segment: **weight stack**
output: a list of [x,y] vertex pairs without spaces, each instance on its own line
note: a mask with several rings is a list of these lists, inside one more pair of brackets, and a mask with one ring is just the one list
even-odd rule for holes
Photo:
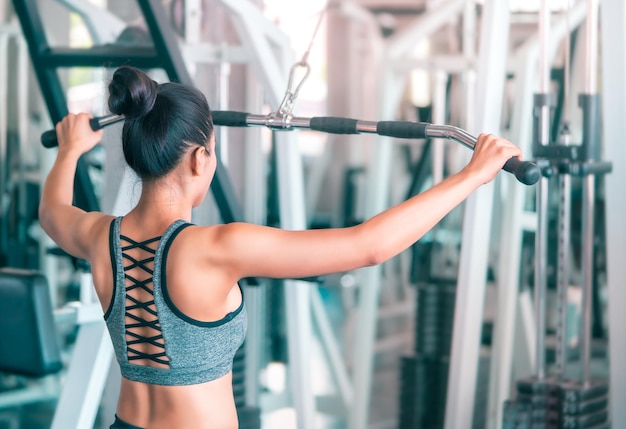
[[609,388],[607,381],[594,380],[587,383],[573,382],[563,382],[560,386],[559,392],[560,406],[560,415],[559,428],[564,429],[600,429],[609,428],[608,396]]
[[529,404],[528,416],[530,424],[529,428],[538,429],[558,429],[560,418],[560,401],[559,386],[558,381],[550,378],[540,380],[535,377],[529,377],[517,381],[517,401],[521,403]]
[[515,429],[519,428],[540,429],[609,429],[608,396],[608,383],[604,381],[594,381],[586,383],[549,379],[541,380],[530,377],[517,382],[517,398],[513,401],[508,401],[504,403],[503,429]]
[[502,429],[529,429],[531,425],[531,406],[530,402],[515,400],[505,400],[503,407],[503,420]]
[[409,429],[422,428],[426,429],[443,427],[445,415],[445,407],[441,405],[446,403],[447,384],[449,361],[447,360],[422,356],[408,356],[401,359],[401,384],[399,429]]
[[431,279],[431,283],[418,285],[415,325],[415,354],[433,357],[449,357],[450,353],[453,329],[454,310],[456,293],[456,280],[450,279]]
[[260,413],[260,409],[255,407],[246,406],[245,371],[245,347],[243,346],[236,352],[233,363],[232,378],[233,394],[238,416],[240,429],[261,429]]
[[424,283],[418,284],[415,326],[415,355],[403,357],[401,361],[400,412],[399,429],[419,428],[432,429],[443,428],[445,415],[450,351],[451,347],[456,289],[454,279],[431,279],[428,284]]

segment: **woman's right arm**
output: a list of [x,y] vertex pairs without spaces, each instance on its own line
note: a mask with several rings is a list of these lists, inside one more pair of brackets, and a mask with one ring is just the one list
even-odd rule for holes
[[480,135],[471,161],[462,171],[449,177],[426,191],[379,214],[355,227],[299,231],[292,231],[241,223],[228,224],[213,230],[211,240],[220,251],[212,254],[213,262],[229,270],[235,279],[254,276],[277,278],[300,278],[350,270],[382,263],[409,247],[433,227],[448,213],[481,185],[492,180],[510,157],[522,155],[520,149],[506,141],[490,135]]

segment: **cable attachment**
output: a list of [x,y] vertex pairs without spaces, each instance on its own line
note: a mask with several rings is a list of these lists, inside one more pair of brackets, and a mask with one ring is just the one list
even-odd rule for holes
[[[326,12],[325,8],[320,14],[308,47],[300,61],[295,63],[290,70],[288,84],[284,97],[279,106],[278,110],[269,114],[266,119],[266,126],[272,128],[287,130],[291,129],[291,121],[293,118],[292,111],[300,90],[310,73],[311,69],[308,62],[308,58]],[[296,81],[296,72],[300,69],[302,69],[303,74],[298,83],[294,85]]]
[[[299,92],[310,73],[310,65],[303,59],[293,65],[290,71],[287,90],[286,91],[283,99],[277,111],[269,114],[268,117],[269,126],[274,128],[289,129],[291,120],[293,117],[292,113],[295,102],[299,94]],[[303,70],[303,74],[299,81],[296,81],[296,75],[299,69]]]

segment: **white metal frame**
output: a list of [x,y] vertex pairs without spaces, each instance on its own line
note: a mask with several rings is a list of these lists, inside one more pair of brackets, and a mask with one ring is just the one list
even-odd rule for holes
[[620,332],[626,324],[626,313],[619,307],[626,303],[626,290],[623,286],[623,280],[626,276],[626,267],[621,256],[626,245],[626,232],[621,215],[626,209],[626,200],[623,196],[623,185],[626,181],[626,149],[623,143],[624,125],[626,121],[626,83],[624,79],[626,72],[626,4],[621,0],[602,0],[601,7],[603,56],[602,61],[602,71],[603,87],[607,89],[603,94],[603,133],[605,145],[605,158],[613,163],[613,170],[606,178],[606,223],[608,291],[609,356],[611,376],[610,381],[610,411],[612,428],[626,427],[626,343],[626,336]]
[[[464,12],[467,19],[471,18],[472,14],[466,0],[451,0],[438,4],[436,9],[429,11],[415,20],[408,28],[381,42],[374,48],[383,54],[380,59],[379,98],[379,107],[377,117],[381,120],[395,120],[396,109],[400,101],[408,73],[412,69],[421,67],[444,70],[451,73],[465,72],[473,59],[469,57],[453,58],[443,57],[432,60],[416,61],[408,59],[415,45],[435,32],[453,16]],[[354,399],[350,409],[348,425],[352,429],[366,428],[368,423],[374,353],[374,340],[376,332],[377,311],[381,285],[382,266],[364,268],[361,274],[359,306],[357,316],[358,334],[355,338],[353,346],[353,385]],[[368,197],[365,203],[364,217],[369,218],[381,212],[387,207],[389,195],[393,146],[393,139],[377,136],[372,157],[373,161],[369,167],[366,186]],[[367,12],[351,4],[341,5],[345,14],[364,22],[371,21]],[[467,34],[471,36],[474,27],[471,25],[467,27]],[[467,95],[470,99],[473,94],[472,89],[467,89]],[[465,54],[471,56],[471,49],[466,49]],[[441,155],[434,162],[441,162]]]
[[[498,428],[502,420],[502,403],[510,397],[512,379],[531,374],[527,370],[534,366],[535,344],[534,318],[525,322],[527,329],[522,326],[522,332],[527,340],[523,348],[515,347],[516,333],[520,332],[516,327],[517,319],[524,318],[526,313],[518,314],[519,278],[521,256],[522,234],[524,230],[532,231],[536,229],[536,217],[534,213],[523,211],[524,196],[528,190],[509,178],[502,177],[502,182],[508,196],[507,201],[503,208],[500,238],[498,248],[508,250],[500,253],[497,270],[498,301],[496,307],[496,314],[490,373],[490,382],[488,414],[488,428]],[[517,50],[511,62],[515,78],[515,89],[509,138],[523,149],[524,153],[529,154],[532,129],[533,95],[538,70],[539,48],[540,41],[538,36],[533,36]],[[548,59],[553,58],[562,39],[566,36],[567,28],[565,19],[557,19],[552,27],[550,44],[546,46]],[[580,25],[585,15],[585,1],[581,1],[570,10],[570,22],[572,29]]]
[[[494,192],[494,184],[492,183],[481,188],[468,198],[465,208],[461,254],[458,275],[457,291],[446,410],[445,429],[471,428],[473,415],[480,342],[486,281],[488,248],[485,244],[490,242]],[[484,5],[480,39],[479,60],[477,65],[476,116],[471,131],[490,132],[501,134],[501,117],[508,46],[510,11],[508,2],[499,0],[486,0]]]

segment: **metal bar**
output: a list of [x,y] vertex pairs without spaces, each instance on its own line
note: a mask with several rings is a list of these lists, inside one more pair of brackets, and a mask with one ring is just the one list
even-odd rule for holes
[[162,66],[163,60],[153,47],[102,46],[95,46],[88,49],[81,49],[61,47],[50,48],[41,52],[41,61],[45,62],[46,66],[54,68],[59,67],[101,67],[105,66],[114,67],[122,65],[130,65],[141,68],[156,68]]
[[[434,71],[434,90],[432,119],[434,123],[446,123],[447,99],[447,87],[448,75],[443,71]],[[437,141],[433,148],[432,168],[433,174],[433,183],[435,184],[441,182],[444,177],[445,151],[445,146],[439,141]]]
[[[550,23],[551,13],[549,4],[549,0],[541,0],[539,23],[539,89],[538,93],[548,96],[550,93],[550,71],[551,69],[549,51],[550,41]],[[547,145],[550,141],[550,107],[549,103],[545,102],[539,107],[540,111],[538,123],[538,143],[541,145]]]
[[[465,207],[461,253],[459,263],[457,290],[446,407],[445,429],[470,429],[472,425],[480,347],[480,343],[487,272],[488,245],[491,241],[491,226],[494,191],[494,183],[479,188],[467,201]],[[483,8],[477,78],[476,122],[469,130],[491,130],[496,133],[501,128],[502,98],[506,75],[506,64],[509,36],[510,10],[508,2],[497,0],[486,0]]]
[[538,221],[538,226],[535,235],[535,252],[534,295],[535,320],[536,328],[536,343],[535,372],[538,379],[542,380],[545,376],[545,347],[546,313],[547,275],[548,203],[548,179],[542,177],[536,189],[536,202]]
[[8,66],[10,63],[8,60],[8,47],[9,35],[2,33],[0,36],[0,103],[4,103],[0,108],[0,256],[8,249],[8,229],[7,218],[5,210],[8,210],[8,191],[7,187],[8,169],[5,171],[8,162],[7,141],[7,115],[9,110],[7,105],[8,87]]
[[[466,3],[463,18],[463,44],[462,48],[463,54],[466,60],[475,63],[477,55],[476,48],[476,31],[477,23],[476,0],[468,0]],[[463,89],[465,100],[465,115],[464,120],[461,125],[464,127],[468,127],[474,124],[474,114],[476,83],[476,66],[474,63],[473,67],[466,67],[462,74],[463,84]]]
[[543,94],[550,93],[550,75],[551,63],[549,54],[550,38],[550,25],[551,17],[550,2],[547,0],[542,0],[540,5],[539,22],[539,93]]
[[567,312],[569,280],[569,253],[571,241],[570,237],[571,217],[571,176],[567,174],[562,174],[559,178],[559,221],[558,229],[559,233],[558,244],[557,277],[557,326],[556,335],[557,339],[556,350],[556,375],[561,378],[566,378],[566,368],[568,351],[567,326]]
[[[534,317],[525,318],[521,311],[520,278],[522,239],[522,231],[527,230],[529,226],[536,230],[536,215],[532,211],[530,222],[524,223],[524,209],[525,189],[509,182],[507,192],[509,198],[503,212],[499,248],[508,250],[500,255],[497,268],[498,290],[489,382],[490,384],[487,429],[496,429],[501,427],[503,419],[503,402],[510,397],[513,372],[521,361],[531,362],[534,357],[535,332]],[[527,150],[531,139],[531,131],[527,124],[532,122],[534,84],[536,80],[536,64],[537,60],[536,49],[529,50],[514,63],[515,87],[511,117],[510,138],[528,146],[522,150]],[[526,342],[516,334],[525,327],[517,322],[527,320],[533,325],[523,331],[533,338]],[[522,347],[526,344],[532,344],[532,350]],[[516,344],[522,346],[515,351]],[[525,378],[529,372],[522,374]]]
[[[591,337],[593,278],[594,223],[595,201],[595,189],[596,179],[594,175],[590,174],[583,178],[582,235],[582,291],[580,329],[581,381],[586,384],[590,381]],[[592,95],[597,92],[598,42],[598,12],[599,0],[587,0],[586,41],[585,94]],[[584,105],[583,110],[585,116],[589,115],[592,117],[584,117],[585,123],[583,139],[583,145],[588,147],[587,154],[592,161],[596,152],[592,149],[599,147],[598,133],[594,133],[598,118],[594,117],[595,110]]]
[[[263,340],[266,336],[267,327],[265,318],[267,285],[263,280],[259,286],[246,288],[246,306],[248,313],[249,324],[245,344],[245,367],[246,405],[255,406],[259,404],[260,384],[258,375],[261,370],[265,354]],[[266,157],[263,153],[261,129],[245,129],[245,163],[243,197],[243,208],[245,221],[256,224],[262,225],[266,223],[267,215],[267,183],[264,179],[266,162]],[[246,75],[247,79],[246,108],[253,110],[260,109],[263,98],[262,89],[250,68],[247,66]]]
[[319,290],[313,290],[311,296],[312,312],[318,328],[321,341],[323,346],[323,350],[327,356],[333,380],[335,381],[342,403],[342,409],[349,409],[353,398],[353,391],[351,382],[342,357],[341,350],[337,343],[333,328],[326,312],[320,295]]
[[587,58],[585,70],[585,94],[595,94],[597,91],[597,76],[598,54],[598,36],[599,28],[598,24],[599,16],[598,12],[599,0],[587,0],[586,39],[586,58]]
[[579,347],[580,345],[581,367],[581,381],[587,384],[590,380],[591,336],[592,299],[593,277],[593,251],[594,229],[595,189],[595,175],[588,175],[583,179],[582,236],[582,275],[583,279],[582,290]]
[[[353,344],[354,351],[353,374],[352,372],[354,398],[348,422],[348,429],[362,429],[368,426],[374,356],[374,349],[377,327],[377,314],[382,277],[382,266],[366,267],[362,273],[362,281],[360,285],[359,304],[356,324],[359,328]],[[366,189],[368,197],[365,201],[364,217],[370,218],[384,210],[387,206],[390,189],[390,178],[393,147],[393,141],[387,137],[379,137],[374,145],[373,160],[367,170],[366,183]],[[393,118],[402,93],[403,83],[393,71],[387,69],[383,71],[380,84],[379,118]]]
[[27,235],[27,227],[26,223],[27,213],[27,189],[26,170],[27,156],[30,151],[28,145],[30,143],[28,139],[29,117],[28,107],[29,97],[29,76],[28,49],[26,43],[22,37],[15,38],[17,48],[17,71],[16,75],[17,81],[17,127],[19,147],[19,161],[18,182],[20,199],[19,200],[19,224],[18,228],[19,238],[18,236],[19,243],[26,243]]
[[[315,407],[310,366],[312,335],[310,294],[312,285],[308,282],[293,280],[286,280],[285,284],[290,380],[290,384],[293,401],[297,414],[297,427],[302,429],[313,428],[315,412]],[[276,138],[276,146],[279,183],[280,218],[281,228],[289,230],[304,230],[307,226],[305,214],[303,168],[298,146],[294,142],[291,135],[279,134]]]
[[113,355],[112,345],[106,331],[106,325],[102,319],[96,322],[82,325],[79,331],[69,365],[72,370],[68,371],[51,426],[51,429],[84,428],[91,428],[95,419]]
[[[251,114],[247,114],[245,124],[249,126],[263,126],[278,130],[288,131],[292,129],[311,129],[311,120],[317,118],[299,117],[293,117],[286,120],[277,119],[266,115]],[[456,126],[435,124],[426,124],[426,128],[425,133],[427,137],[438,138],[442,138],[454,140],[471,149],[475,147],[477,139],[466,131]],[[356,120],[355,133],[378,134],[378,126],[379,122],[375,121]],[[409,123],[406,121],[393,121],[399,124]]]
[[606,202],[605,217],[607,232],[607,286],[609,309],[607,316],[610,339],[608,346],[610,367],[610,404],[611,426],[615,428],[626,427],[626,373],[626,336],[620,333],[626,324],[626,311],[620,311],[626,300],[626,289],[623,284],[626,274],[623,253],[626,248],[626,230],[623,226],[623,215],[626,211],[626,198],[623,197],[626,180],[626,146],[623,142],[624,125],[626,121],[626,38],[626,3],[622,0],[603,0],[601,11],[602,51],[611,55],[602,55],[602,77],[603,87],[607,89],[602,95],[603,119],[604,155],[613,162],[613,172],[605,177],[606,191]]

